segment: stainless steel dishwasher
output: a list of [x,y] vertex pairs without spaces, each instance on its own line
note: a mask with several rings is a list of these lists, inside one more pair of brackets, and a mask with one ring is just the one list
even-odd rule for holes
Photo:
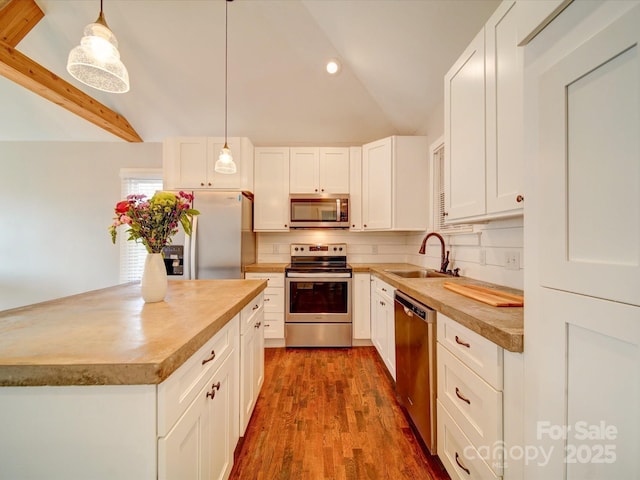
[[396,291],[394,304],[395,308],[396,372],[396,392],[402,406],[407,413],[427,448],[432,454],[436,454],[436,311],[401,292]]

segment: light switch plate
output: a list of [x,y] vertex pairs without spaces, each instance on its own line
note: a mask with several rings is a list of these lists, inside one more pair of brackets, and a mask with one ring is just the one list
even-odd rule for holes
[[519,252],[515,251],[505,251],[505,259],[504,263],[505,269],[512,270],[519,270],[520,266],[520,256]]

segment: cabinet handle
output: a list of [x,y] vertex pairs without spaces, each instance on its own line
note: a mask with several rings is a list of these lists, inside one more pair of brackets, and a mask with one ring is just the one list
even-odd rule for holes
[[458,466],[465,471],[467,475],[470,475],[470,470],[461,463],[459,459],[459,455],[456,451],[455,455],[455,459]]
[[323,192],[326,190],[323,188],[320,190]]
[[259,309],[259,305],[256,304],[252,309],[252,310],[256,311],[255,310]]
[[285,226],[283,227],[288,228],[288,225],[286,224],[283,225]]
[[387,292],[387,289],[383,287],[380,289],[385,292]]
[[265,326],[264,324],[265,328],[269,328],[270,326],[270,324],[266,324],[265,322]]
[[380,300],[380,305],[385,306],[385,302],[381,301]]
[[270,300],[270,298],[264,298],[264,302],[269,302]]
[[448,216],[448,212],[443,212],[443,216],[446,216],[444,217]]
[[468,404],[469,405],[471,404],[470,400],[462,395],[459,390],[458,387],[456,387],[455,392],[457,397]]
[[216,355],[214,350],[211,351],[211,356],[203,360],[202,361],[202,365],[203,365],[213,360],[215,360],[214,359]]
[[220,382],[221,381],[216,382],[218,383],[212,384],[211,391],[209,392],[207,392],[206,397],[209,398],[214,399],[217,390],[218,391],[219,390],[221,385]]
[[355,224],[352,224],[352,228],[355,228]]
[[455,338],[456,343],[465,347],[470,348],[470,344],[463,341],[456,335]]
[[212,183],[210,182],[208,182],[208,186],[212,186]]
[[200,186],[204,186],[204,182],[202,182],[201,181]]
[[254,328],[255,328],[259,329],[261,325],[261,322],[257,322],[254,326]]
[[516,202],[518,203],[522,203],[524,200],[524,196],[522,195],[518,195],[516,198]]

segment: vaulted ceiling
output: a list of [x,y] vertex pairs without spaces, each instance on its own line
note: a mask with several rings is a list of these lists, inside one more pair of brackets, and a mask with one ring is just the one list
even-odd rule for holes
[[[499,0],[236,0],[229,4],[228,127],[230,136],[248,136],[256,145],[291,144],[359,144],[392,134],[412,134],[423,131],[429,115],[443,98],[443,75],[497,7]],[[118,39],[121,57],[130,72],[131,90],[124,94],[106,94],[80,84],[65,71],[68,52],[79,43],[84,27],[98,17],[100,0],[35,0],[45,15],[15,49],[125,117],[145,142],[157,142],[170,135],[222,135],[224,130],[224,0],[104,0],[104,16]],[[118,137],[0,76],[0,141],[123,141]],[[330,77],[323,68],[327,59],[339,58],[343,71]]]

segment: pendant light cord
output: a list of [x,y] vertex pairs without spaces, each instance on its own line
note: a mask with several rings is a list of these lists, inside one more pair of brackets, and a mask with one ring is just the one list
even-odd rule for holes
[[231,0],[226,0],[225,3],[225,123],[224,127],[225,133],[225,141],[224,148],[228,148],[227,141],[227,121],[228,99],[228,2]]

